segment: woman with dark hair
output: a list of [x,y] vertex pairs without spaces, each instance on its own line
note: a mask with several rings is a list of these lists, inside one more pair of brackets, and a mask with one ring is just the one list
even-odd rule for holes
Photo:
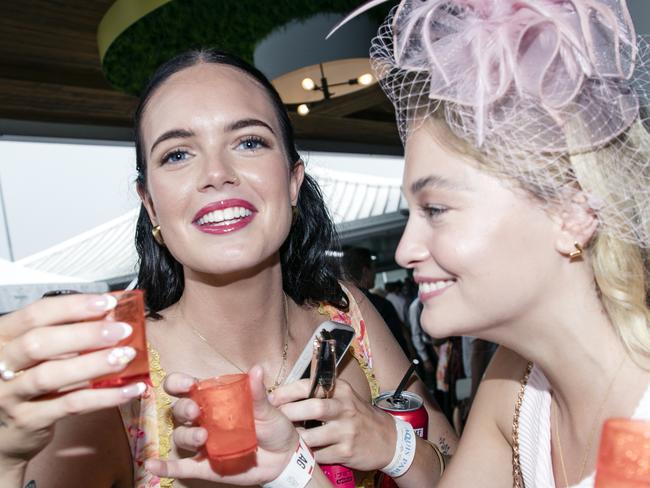
[[[138,191],[143,203],[137,226],[136,244],[140,258],[139,287],[145,290],[150,315],[147,330],[153,385],[138,386],[139,399],[110,398],[119,408],[96,412],[91,424],[84,417],[66,418],[66,413],[82,410],[70,396],[61,411],[44,413],[44,429],[52,436],[54,422],[62,418],[48,447],[34,457],[49,441],[38,436],[39,429],[22,429],[22,412],[48,408],[27,396],[14,399],[8,388],[38,380],[47,390],[47,371],[35,378],[27,364],[15,364],[0,351],[1,366],[10,371],[25,370],[25,374],[0,383],[0,418],[33,446],[25,456],[0,429],[0,465],[15,466],[14,472],[27,471],[26,479],[51,480],[53,455],[57,460],[57,483],[67,487],[93,478],[93,486],[196,486],[188,482],[160,478],[145,469],[145,461],[157,458],[176,460],[205,443],[205,430],[178,430],[172,443],[172,403],[198,378],[250,371],[260,438],[256,468],[235,476],[216,478],[221,484],[252,485],[274,481],[287,464],[282,436],[269,427],[310,419],[328,422],[303,434],[301,445],[315,449],[316,462],[344,464],[357,470],[357,485],[372,483],[372,472],[390,465],[400,440],[393,418],[370,405],[381,389],[394,388],[409,365],[378,315],[357,289],[344,287],[327,253],[337,248],[335,231],[316,183],[307,175],[294,145],[292,127],[280,97],[261,73],[237,58],[212,50],[182,53],[159,68],[144,91],[135,116]],[[305,381],[279,386],[316,328],[324,319],[348,323],[357,331],[350,356],[339,366],[339,380],[332,399],[306,399],[309,392]],[[439,475],[431,466],[441,458],[440,449],[454,449],[456,436],[442,414],[432,406],[420,381],[408,387],[423,396],[430,416],[429,433],[442,447],[427,444],[418,451],[403,479],[410,486],[423,486]],[[54,323],[75,323],[73,296],[47,300],[48,307],[67,306]],[[197,414],[196,405],[187,398],[176,401],[176,412]],[[102,408],[94,392],[83,390],[86,411]],[[22,312],[1,320],[18,325],[26,314]],[[45,302],[31,308],[46,318]],[[167,371],[183,371],[186,375],[170,375],[163,391]],[[12,343],[29,344],[17,334]],[[269,407],[266,396],[285,413]],[[314,470],[315,479],[325,479],[319,469]],[[84,350],[68,344],[66,352]],[[36,333],[45,334],[51,328],[42,326]],[[295,429],[278,430],[294,437]],[[0,333],[11,328],[0,321]],[[46,354],[40,360],[57,356]]]

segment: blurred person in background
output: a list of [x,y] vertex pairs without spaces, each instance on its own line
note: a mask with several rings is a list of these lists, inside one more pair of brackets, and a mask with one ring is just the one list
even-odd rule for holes
[[406,324],[406,299],[403,293],[403,283],[398,280],[397,281],[387,282],[385,286],[386,293],[385,298],[392,304],[396,311],[401,322]]

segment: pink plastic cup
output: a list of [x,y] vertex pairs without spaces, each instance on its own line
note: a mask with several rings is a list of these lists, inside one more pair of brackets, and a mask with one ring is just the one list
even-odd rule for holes
[[257,447],[257,440],[254,422],[252,398],[247,374],[232,374],[206,379],[195,384],[190,391],[190,398],[197,403],[200,409],[199,424],[208,431],[208,436],[205,449],[209,458],[218,462],[243,457],[255,451]]
[[116,346],[129,346],[135,348],[136,356],[123,370],[96,378],[91,381],[91,387],[99,388],[115,387],[138,381],[150,382],[148,354],[145,327],[144,293],[140,290],[110,292],[118,301],[117,306],[105,316],[104,320],[124,322],[132,325],[133,331],[130,336],[116,344]]
[[603,428],[598,458],[595,488],[637,488],[650,486],[650,422],[629,419],[615,418],[606,421]]

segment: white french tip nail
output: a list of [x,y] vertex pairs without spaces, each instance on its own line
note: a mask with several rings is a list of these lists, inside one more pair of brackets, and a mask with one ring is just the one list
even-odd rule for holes
[[93,311],[101,312],[105,312],[114,309],[117,305],[117,300],[114,296],[107,294],[103,294],[98,297],[94,295],[87,303],[88,308]]
[[142,395],[146,389],[146,384],[142,382],[138,382],[138,383],[127,386],[122,389],[122,394],[127,397],[136,397]]
[[105,299],[106,297],[106,310],[110,310],[114,309],[117,305],[118,301],[116,297],[112,295],[104,295]]

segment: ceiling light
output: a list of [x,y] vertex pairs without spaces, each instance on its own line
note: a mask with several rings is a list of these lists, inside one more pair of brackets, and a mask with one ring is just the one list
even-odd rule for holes
[[[368,55],[371,38],[377,33],[377,20],[364,13],[345,26],[326,42],[322,42],[329,31],[340,19],[340,13],[320,12],[301,20],[295,19],[273,30],[263,39],[256,44],[253,56],[254,63],[272,82],[285,104],[296,107],[300,104],[311,104],[325,99],[347,95],[367,87],[356,80],[361,76],[372,71]],[[322,80],[326,77],[327,85]],[[316,4],[321,2],[310,2]]]
[[307,77],[302,80],[301,85],[303,89],[309,91],[313,90],[317,86],[312,78]]
[[299,115],[304,116],[308,115],[310,111],[309,106],[306,104],[301,104],[297,106],[297,111]]
[[374,80],[374,79],[373,75],[369,73],[364,73],[366,74],[363,74],[357,78],[358,83],[365,86],[371,84]]

